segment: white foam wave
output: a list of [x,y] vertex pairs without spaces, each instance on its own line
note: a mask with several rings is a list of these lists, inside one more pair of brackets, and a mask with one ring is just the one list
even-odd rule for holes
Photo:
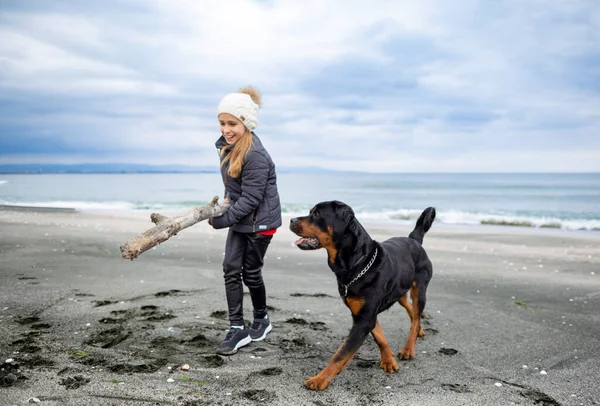
[[49,201],[39,202],[35,201],[31,202],[14,202],[0,201],[0,204],[25,207],[38,207],[61,208],[72,208],[78,210],[100,210],[123,211],[133,210],[136,206],[133,204],[128,202],[118,201],[92,202],[93,201]]
[[9,182],[8,180],[0,180],[0,185],[5,184]]
[[555,217],[535,216],[527,216],[505,215],[486,213],[473,213],[457,211],[443,211],[438,213],[436,219],[444,223],[449,224],[477,225],[487,223],[487,224],[510,225],[519,225],[533,227],[542,227],[559,228],[573,230],[600,230],[600,220],[594,219],[564,219]]
[[[574,230],[600,230],[600,219],[568,219],[553,217],[507,215],[491,213],[478,213],[455,210],[437,210],[436,222],[460,225],[480,225],[485,223],[500,225],[520,225],[530,227],[547,227]],[[82,211],[90,210],[111,211],[139,211],[162,210],[183,210],[192,208],[195,203],[187,202],[185,204],[157,202],[151,203],[135,203],[123,201],[101,201],[97,202],[91,201],[30,201],[12,202],[0,200],[0,204],[20,206],[60,208],[71,208]],[[405,209],[393,210],[359,209],[354,211],[360,220],[389,221],[396,221],[409,224],[415,223],[423,209]],[[306,216],[311,207],[299,205],[284,205],[284,214],[291,217]]]
[[[557,228],[571,230],[600,230],[600,219],[566,219],[555,217],[530,216],[503,215],[491,213],[476,213],[454,210],[450,210],[442,211],[438,210],[436,216],[436,221],[446,224],[467,225],[483,225],[481,224],[523,226],[537,228]],[[357,217],[362,220],[390,220],[408,223],[414,223],[418,218],[423,210],[415,209],[402,209],[400,210],[378,211],[355,211]],[[307,215],[306,211],[299,215]]]

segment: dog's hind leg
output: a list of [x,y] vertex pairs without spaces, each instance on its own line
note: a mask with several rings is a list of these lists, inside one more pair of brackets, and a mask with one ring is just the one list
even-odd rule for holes
[[375,327],[371,332],[372,335],[376,342],[379,347],[381,355],[381,362],[379,368],[383,369],[384,371],[389,373],[393,373],[397,372],[399,368],[395,360],[393,352],[389,346],[379,322],[378,320]]
[[[409,313],[411,320],[411,325],[407,340],[404,346],[398,354],[401,360],[408,360],[414,358],[416,338],[422,331],[420,324],[420,319],[422,308],[424,305],[424,299],[421,307],[421,301],[422,297],[420,293],[420,288],[418,284],[413,283],[410,293],[412,305]],[[409,303],[407,299],[405,303]],[[423,297],[425,292],[423,290]],[[422,289],[425,290],[426,286]]]
[[[412,306],[408,299],[408,296],[410,291],[408,291],[400,298],[399,302],[401,306],[405,308],[407,312],[411,322],[412,324],[413,317],[413,313]],[[418,337],[422,337],[424,336],[424,332],[422,328],[419,328],[419,330]]]

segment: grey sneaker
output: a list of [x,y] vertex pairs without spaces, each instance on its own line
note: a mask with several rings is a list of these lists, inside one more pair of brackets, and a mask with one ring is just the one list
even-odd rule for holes
[[232,326],[227,333],[224,340],[220,346],[216,350],[217,354],[224,355],[232,355],[236,353],[238,349],[250,343],[251,339],[249,335],[248,330],[244,330],[233,327]]
[[266,335],[272,330],[272,326],[269,319],[267,314],[264,319],[254,319],[252,326],[249,329],[249,335],[252,341],[260,341],[266,338]]

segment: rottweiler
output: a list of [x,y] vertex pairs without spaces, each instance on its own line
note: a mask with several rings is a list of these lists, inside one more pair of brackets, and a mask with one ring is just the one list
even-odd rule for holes
[[381,355],[380,368],[389,373],[397,372],[399,368],[376,316],[398,302],[405,308],[411,321],[410,330],[405,345],[398,353],[399,359],[406,360],[414,358],[416,338],[425,335],[419,322],[426,303],[426,291],[433,272],[432,264],[422,245],[424,235],[430,228],[437,212],[432,206],[424,210],[409,237],[394,237],[382,242],[373,240],[357,219],[351,207],[339,201],[320,202],[311,209],[308,215],[290,219],[290,230],[302,238],[295,242],[300,249],[309,250],[325,248],[328,256],[328,264],[336,277],[340,296],[351,312],[353,321],[349,335],[322,371],[304,382],[305,386],[312,390],[324,390],[353,357],[370,332],[379,347]]

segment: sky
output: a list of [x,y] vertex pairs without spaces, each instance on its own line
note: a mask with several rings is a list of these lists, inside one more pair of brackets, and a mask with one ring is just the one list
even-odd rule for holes
[[596,0],[369,0],[286,0],[112,0],[77,2],[65,0],[0,0],[0,164],[101,163],[177,164],[199,166],[219,165],[214,143],[220,134],[215,108],[223,96],[251,84],[264,95],[256,131],[278,167],[394,172],[600,172],[600,3]]

